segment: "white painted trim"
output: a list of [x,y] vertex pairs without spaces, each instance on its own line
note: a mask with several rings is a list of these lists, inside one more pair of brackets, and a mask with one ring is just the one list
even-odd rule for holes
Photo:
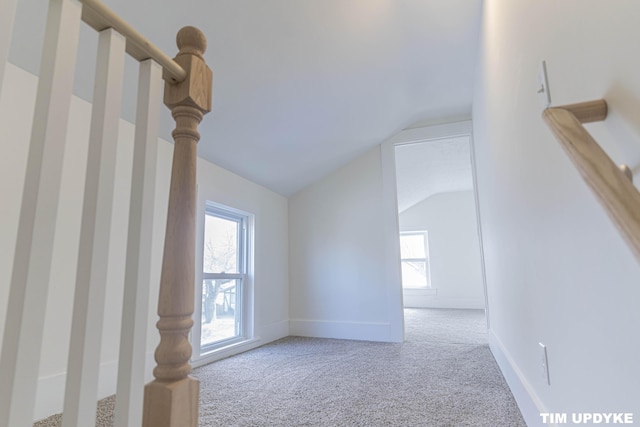
[[[60,373],[39,378],[37,387],[36,402],[33,420],[34,422],[62,412],[63,406],[64,390],[67,376],[65,371]],[[118,363],[115,359],[114,361],[100,363],[99,377],[98,400],[113,395],[116,389],[116,382],[118,367]],[[153,352],[147,352],[146,357],[148,361],[148,366],[155,365],[154,356]],[[151,380],[151,375],[149,375],[147,380]]]
[[128,228],[119,356],[120,368],[118,372],[117,396],[115,408],[114,426],[142,425],[143,388],[146,378],[145,361],[149,304],[153,261],[152,256],[154,244],[154,203],[155,205],[159,112],[162,95],[162,67],[152,59],[139,63],[137,103]]
[[265,325],[260,326],[257,334],[263,342],[263,344],[269,343],[279,339],[284,338],[290,335],[290,330],[289,319]]
[[480,256],[481,266],[482,281],[484,293],[485,315],[487,326],[487,330],[491,328],[488,292],[486,276],[486,269],[484,251],[481,216],[479,192],[478,187],[477,171],[475,149],[473,133],[469,133],[469,138],[471,162],[474,199],[476,211],[476,227],[478,236]]
[[405,308],[431,308],[454,309],[476,309],[485,310],[485,302],[483,298],[464,298],[446,297],[423,295],[416,295],[410,296],[405,293]]
[[191,365],[195,368],[206,365],[215,361],[251,350],[279,339],[289,336],[289,320],[282,321],[273,323],[268,325],[260,326],[258,332],[259,336],[246,340],[240,342],[236,342],[228,346],[217,349],[212,352],[191,361]]
[[[190,340],[193,350],[192,364],[196,363],[200,366],[219,359],[218,354],[236,346],[251,342],[255,339],[255,289],[254,285],[255,269],[255,228],[256,214],[211,200],[201,194],[198,189],[198,204],[196,238],[196,265],[194,301],[194,325],[191,331]],[[217,347],[210,352],[205,352],[200,357],[201,347],[201,326],[199,320],[202,316],[202,285],[205,275],[203,265],[205,222],[207,214],[227,216],[237,219],[241,218],[244,226],[244,240],[242,244],[244,255],[242,273],[235,275],[229,274],[224,276],[241,279],[242,287],[242,309],[243,335],[246,339],[238,338],[234,339],[232,344],[225,346]]]
[[290,335],[321,338],[348,339],[353,340],[389,342],[394,340],[391,339],[391,323],[369,322],[351,322],[331,321],[304,319],[291,319],[289,322]]
[[433,297],[437,296],[437,288],[425,287],[423,288],[405,288],[403,289],[403,293],[405,298],[408,296],[428,296]]
[[[529,384],[524,375],[518,367],[501,341],[493,331],[494,330],[488,330],[488,339],[490,348],[499,367],[515,399],[525,421],[528,427],[545,426],[539,414],[548,412],[530,384]],[[554,427],[555,424],[548,424]]]
[[39,366],[51,269],[69,113],[71,101],[80,26],[81,4],[76,0],[51,0],[49,4],[45,35],[29,150],[7,309],[5,329],[0,357],[0,427],[27,426],[32,421],[34,408]]
[[[473,127],[471,119],[462,121],[403,130],[381,144],[381,153],[383,188],[383,202],[385,230],[384,236],[388,259],[398,259],[397,263],[389,262],[389,270],[387,279],[390,284],[390,289],[395,290],[397,281],[400,292],[400,304],[402,308],[404,298],[401,285],[400,249],[398,236],[400,231],[397,207],[397,191],[395,157],[395,146],[430,140],[463,136],[468,136],[472,155],[471,161],[474,184],[474,195],[476,199],[476,210],[483,276],[484,306],[488,326],[490,323],[488,305],[486,281],[484,271],[484,256],[477,197],[475,163],[473,147]],[[394,307],[398,304],[392,299],[394,295],[390,293],[390,303]],[[403,320],[399,323],[403,324]]]
[[191,364],[194,369],[228,357],[256,348],[267,343],[258,337],[259,338],[255,338],[233,343],[225,347],[218,348],[210,353],[208,353],[197,359],[192,360]]
[[125,56],[125,38],[113,29],[106,29],[100,33],[96,71],[83,204],[69,355],[67,369],[67,384],[65,391],[63,426],[91,425],[95,419],[98,382],[105,302],[114,193],[118,135]]
[[63,409],[64,393],[66,378],[66,372],[39,378],[37,388],[36,401],[33,422],[38,421],[56,413],[61,413]]
[[458,136],[472,135],[472,122],[469,120],[457,122],[409,129],[402,131],[388,139],[382,144],[394,146],[413,143],[428,140],[446,138],[450,138]]
[[399,216],[397,206],[397,191],[395,163],[395,149],[392,143],[387,142],[381,145],[381,153],[383,217],[384,225],[382,230],[383,234],[385,253],[385,278],[387,285],[387,303],[391,314],[390,318],[391,328],[390,341],[401,343],[404,339],[404,308],[402,288],[399,231]]

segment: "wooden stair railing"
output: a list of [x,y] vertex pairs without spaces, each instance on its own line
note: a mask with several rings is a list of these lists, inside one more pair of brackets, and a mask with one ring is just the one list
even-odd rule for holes
[[[25,427],[33,422],[48,295],[51,287],[55,237],[66,141],[81,21],[99,32],[97,59],[81,223],[62,423],[63,427],[86,427],[95,419],[105,301],[107,257],[109,250],[116,156],[125,52],[140,62],[126,256],[120,352],[114,425],[118,426],[197,427],[199,383],[189,376],[191,347],[188,337],[193,322],[195,275],[196,145],[200,137],[197,128],[204,114],[211,110],[212,74],[203,57],[207,43],[201,31],[185,26],[177,35],[179,54],[172,60],[98,0],[49,0],[43,51],[36,96],[4,328],[0,350],[0,427]],[[152,240],[156,166],[157,120],[163,77],[166,83],[164,100],[176,122],[166,234],[158,310],[161,341],[156,351],[155,380],[146,386],[142,408]],[[0,0],[0,85],[11,40],[16,0]]]
[[617,167],[609,157],[581,124],[604,120],[607,116],[607,103],[603,100],[588,102],[549,108],[542,113],[543,117],[567,154],[608,214],[629,246],[636,258],[640,263],[640,193],[633,184],[631,170],[625,165]]

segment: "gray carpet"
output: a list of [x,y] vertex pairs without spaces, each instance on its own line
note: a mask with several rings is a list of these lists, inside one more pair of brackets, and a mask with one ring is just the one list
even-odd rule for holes
[[[526,426],[511,394],[490,352],[486,341],[485,322],[482,310],[429,310],[407,309],[405,313],[406,341],[402,344],[290,337],[195,370],[193,375],[201,381],[200,426],[509,426]],[[112,399],[102,401],[99,427],[111,426],[111,421]],[[59,426],[59,416],[34,424],[38,427]]]

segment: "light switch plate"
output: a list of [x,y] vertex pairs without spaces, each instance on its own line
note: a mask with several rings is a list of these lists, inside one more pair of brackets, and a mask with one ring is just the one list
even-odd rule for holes
[[549,107],[551,103],[551,100],[547,75],[546,62],[542,60],[538,73],[538,87],[537,91],[539,98],[540,105],[543,110]]

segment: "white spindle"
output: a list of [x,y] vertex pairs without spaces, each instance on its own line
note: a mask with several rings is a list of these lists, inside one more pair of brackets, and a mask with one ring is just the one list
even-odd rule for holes
[[2,94],[2,90],[5,67],[11,42],[13,26],[15,14],[15,9],[17,0],[2,0],[0,3],[0,95]]
[[115,427],[142,426],[142,407],[145,378],[146,338],[151,264],[154,200],[156,172],[158,115],[162,99],[162,69],[154,60],[147,60],[140,64],[137,112],[133,167],[125,282],[119,363],[118,383],[116,396]]
[[63,427],[80,427],[93,425],[95,420],[104,312],[109,260],[108,260],[112,213],[118,137],[125,55],[125,38],[113,29],[101,31],[99,36],[98,51],[83,205],[75,294],[64,408],[62,423]]
[[32,422],[49,284],[65,144],[81,16],[81,3],[77,0],[51,0],[45,32],[45,39],[26,171],[26,175],[16,245],[0,364],[0,427],[29,426]]

